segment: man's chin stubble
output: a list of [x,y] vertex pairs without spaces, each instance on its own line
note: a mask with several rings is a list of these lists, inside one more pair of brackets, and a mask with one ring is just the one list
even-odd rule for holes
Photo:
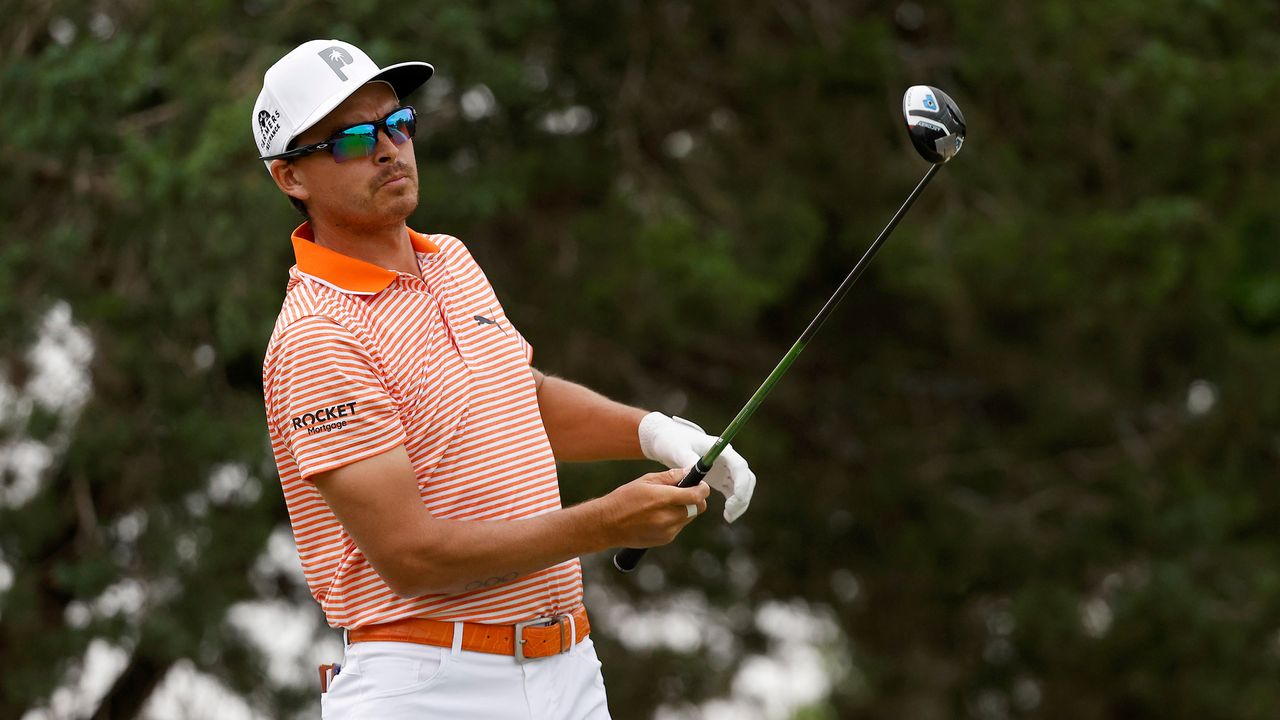
[[365,205],[367,209],[372,210],[376,208],[380,209],[379,215],[383,215],[389,219],[395,216],[397,220],[406,218],[417,208],[419,201],[417,182],[413,180],[408,187],[390,189],[381,187],[368,198]]

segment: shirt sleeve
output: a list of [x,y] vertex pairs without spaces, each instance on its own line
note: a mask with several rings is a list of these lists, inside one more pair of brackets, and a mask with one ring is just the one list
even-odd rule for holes
[[512,325],[511,326],[514,331],[519,344],[524,353],[527,363],[532,367],[533,348],[520,331]]
[[351,331],[330,319],[311,315],[294,322],[278,337],[264,383],[269,423],[295,461],[304,478],[375,456],[405,443],[406,435],[394,402],[388,392],[373,357]]

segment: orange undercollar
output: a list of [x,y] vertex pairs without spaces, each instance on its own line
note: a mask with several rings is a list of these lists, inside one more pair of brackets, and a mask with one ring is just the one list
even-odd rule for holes
[[[315,243],[313,228],[305,222],[293,231],[292,242],[299,271],[343,291],[361,294],[374,294],[387,288],[398,277],[396,272],[331,250]],[[421,253],[435,253],[440,249],[428,238],[408,228],[409,239],[415,251]]]

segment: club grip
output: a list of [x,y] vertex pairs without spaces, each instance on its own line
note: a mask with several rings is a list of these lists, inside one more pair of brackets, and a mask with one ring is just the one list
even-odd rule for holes
[[[637,566],[648,550],[643,548],[625,548],[618,551],[613,558],[613,563],[618,570],[625,573],[632,572]],[[702,481],[710,469],[704,469],[699,461],[689,471],[676,487],[685,488],[694,487]]]

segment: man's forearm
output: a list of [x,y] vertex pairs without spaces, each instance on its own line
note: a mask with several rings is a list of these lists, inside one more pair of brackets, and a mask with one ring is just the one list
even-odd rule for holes
[[520,520],[481,522],[432,519],[430,528],[422,528],[414,548],[397,558],[403,566],[395,569],[394,578],[413,578],[395,589],[400,595],[451,594],[499,585],[579,556],[600,551],[612,546],[601,502],[597,500],[539,516]]
[[560,461],[582,461],[644,458],[638,436],[638,426],[647,411],[613,401],[583,386],[553,376],[545,376],[537,390],[541,415],[556,459]]
[[605,497],[534,517],[514,520],[470,521],[436,519],[420,507],[391,512],[400,515],[397,532],[387,532],[386,526],[367,520],[360,525],[371,525],[375,536],[353,535],[377,571],[398,595],[411,597],[429,594],[450,594],[497,586],[577,557],[617,546],[648,547],[668,543],[690,520],[689,505],[699,512],[706,510],[707,485],[681,489],[674,486],[682,476],[679,470],[648,474],[622,486]]

